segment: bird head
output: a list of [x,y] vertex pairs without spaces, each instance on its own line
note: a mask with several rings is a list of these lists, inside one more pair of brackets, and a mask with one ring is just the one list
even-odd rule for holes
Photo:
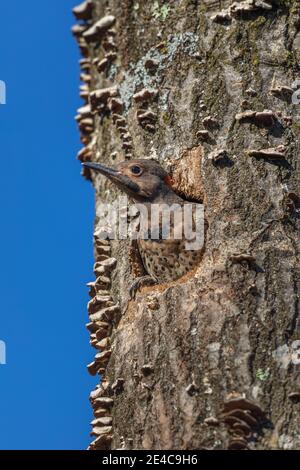
[[123,161],[113,167],[106,166],[100,163],[84,162],[83,165],[105,176],[135,201],[142,202],[153,201],[159,197],[164,195],[171,190],[171,179],[167,172],[155,161],[150,159],[137,159],[133,160]]

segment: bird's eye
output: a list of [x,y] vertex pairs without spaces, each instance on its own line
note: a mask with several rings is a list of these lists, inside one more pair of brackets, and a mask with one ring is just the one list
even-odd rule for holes
[[135,175],[140,175],[142,172],[142,168],[140,167],[141,166],[135,165],[131,167],[131,172]]

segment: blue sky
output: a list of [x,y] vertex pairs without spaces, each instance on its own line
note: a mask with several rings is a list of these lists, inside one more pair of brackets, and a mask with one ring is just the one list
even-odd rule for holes
[[85,449],[89,442],[89,423],[92,417],[88,396],[96,381],[87,374],[86,367],[93,355],[85,325],[87,320],[86,305],[88,298],[85,283],[93,279],[92,266],[93,189],[80,175],[80,163],[75,159],[80,143],[74,117],[76,109],[81,103],[78,95],[79,77],[77,46],[69,30],[74,21],[71,12],[72,6],[80,2],[68,0],[32,0],[12,2],[1,0],[0,54],[0,80],[5,80],[7,87],[7,105],[0,105],[0,142],[2,166],[0,187],[1,195],[1,260],[0,281],[1,297],[0,340],[5,341],[7,350],[7,364],[0,367],[0,449]]

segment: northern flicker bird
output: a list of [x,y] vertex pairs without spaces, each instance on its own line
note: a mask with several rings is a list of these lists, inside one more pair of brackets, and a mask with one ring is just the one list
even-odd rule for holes
[[[185,236],[178,237],[175,233],[184,234],[182,216],[184,205],[189,203],[174,192],[171,186],[171,179],[167,172],[155,161],[150,159],[136,159],[121,162],[114,167],[108,167],[100,163],[86,162],[83,165],[104,175],[125,193],[135,202],[146,207],[149,221],[155,234],[154,239],[151,235],[150,228],[138,238],[137,243],[139,251],[147,276],[136,279],[130,290],[130,295],[134,297],[136,290],[144,284],[160,283],[175,280],[181,277],[196,266],[200,261],[203,250],[202,245],[196,249],[187,249]],[[160,216],[156,227],[153,227],[153,220],[150,220],[153,204],[157,207],[176,208],[171,213],[169,235],[166,239],[162,236],[164,228],[165,219]],[[194,226],[194,219],[190,222]]]

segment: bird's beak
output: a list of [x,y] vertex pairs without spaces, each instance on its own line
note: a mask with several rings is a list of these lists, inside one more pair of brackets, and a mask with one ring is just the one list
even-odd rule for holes
[[83,162],[82,165],[89,168],[99,172],[105,176],[110,178],[117,177],[119,173],[118,171],[113,168],[111,168],[99,163],[89,162]]
[[88,162],[83,162],[82,165],[98,172],[110,179],[114,183],[121,189],[126,192],[138,193],[140,189],[138,185],[134,182],[127,176],[122,174],[121,172],[114,168],[108,167],[100,163]]

